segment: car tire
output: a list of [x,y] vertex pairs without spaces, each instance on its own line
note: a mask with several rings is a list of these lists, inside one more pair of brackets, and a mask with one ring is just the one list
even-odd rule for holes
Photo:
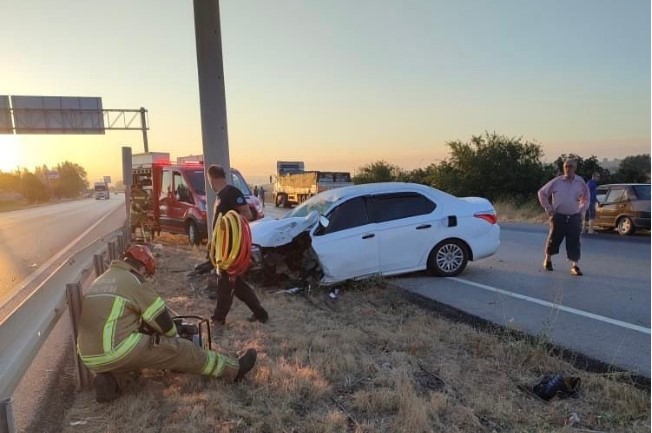
[[198,229],[196,224],[192,221],[191,220],[188,224],[187,228],[187,232],[190,245],[199,245],[201,241]]
[[617,230],[620,235],[630,235],[634,233],[635,227],[633,222],[630,217],[625,216],[618,219],[617,225]]
[[427,268],[428,272],[435,276],[448,277],[459,275],[465,268],[468,262],[469,255],[467,246],[462,241],[455,239],[446,239],[435,246],[430,253],[427,263]]

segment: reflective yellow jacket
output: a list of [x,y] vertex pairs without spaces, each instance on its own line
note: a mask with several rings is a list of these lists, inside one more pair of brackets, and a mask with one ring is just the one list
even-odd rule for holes
[[[134,348],[145,334],[158,333],[173,337],[178,333],[163,301],[150,283],[148,282],[128,264],[119,260],[114,260],[107,271],[94,281],[82,302],[82,309],[79,326],[78,345],[78,352],[82,360],[90,369],[103,367],[120,361]],[[145,323],[149,328],[149,332],[143,332]]]

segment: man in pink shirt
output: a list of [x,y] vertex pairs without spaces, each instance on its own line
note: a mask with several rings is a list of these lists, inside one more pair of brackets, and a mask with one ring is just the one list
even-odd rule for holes
[[590,194],[587,186],[583,179],[575,174],[577,167],[577,159],[567,159],[563,165],[564,174],[554,178],[544,185],[538,192],[538,198],[545,211],[550,217],[550,229],[545,248],[544,268],[549,271],[553,270],[551,256],[559,253],[560,243],[565,239],[567,257],[571,262],[570,274],[581,277],[582,273],[578,265],[580,258],[580,238],[582,226],[582,217],[588,208]]

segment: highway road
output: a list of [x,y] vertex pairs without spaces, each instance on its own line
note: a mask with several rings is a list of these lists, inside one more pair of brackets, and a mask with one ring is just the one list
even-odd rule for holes
[[[391,282],[397,286],[489,321],[537,336],[543,336],[552,342],[613,366],[650,377],[650,234],[642,234],[623,238],[614,232],[583,235],[581,268],[585,276],[575,277],[569,274],[570,263],[566,262],[563,243],[560,255],[553,256],[554,272],[549,272],[542,269],[544,243],[547,235],[547,225],[533,224],[501,223],[501,246],[493,257],[470,263],[458,278],[437,278],[420,273],[391,278]],[[280,217],[286,212],[268,205],[265,209],[268,217]]]
[[456,278],[438,279],[421,274],[401,277],[393,280],[396,285],[492,322],[526,332],[532,335],[542,335],[555,343],[611,365],[650,377],[650,236],[621,237],[610,233],[583,235],[581,268],[584,273],[582,277],[571,277],[563,249],[559,255],[553,257],[554,272],[542,270],[543,249],[548,227],[539,225],[503,223],[501,227],[501,246],[494,256],[469,265],[466,271]]
[[70,249],[86,245],[118,228],[123,224],[125,217],[124,195],[112,195],[110,200],[96,200],[91,198],[0,213],[0,306],[19,291],[26,290],[38,283],[39,276],[44,276],[67,257],[67,253]]

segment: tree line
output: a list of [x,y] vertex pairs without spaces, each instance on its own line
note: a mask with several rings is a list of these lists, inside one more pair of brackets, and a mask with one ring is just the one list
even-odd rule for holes
[[468,142],[458,141],[447,142],[451,155],[443,161],[409,171],[382,160],[365,165],[356,170],[353,182],[357,184],[393,181],[411,182],[429,185],[457,196],[483,196],[493,201],[505,199],[528,200],[533,198],[540,187],[553,177],[562,173],[563,160],[574,157],[579,162],[576,173],[588,181],[594,172],[600,173],[600,184],[615,183],[650,183],[650,154],[628,156],[621,161],[617,170],[613,172],[601,166],[596,156],[592,155],[586,159],[576,154],[562,154],[552,163],[542,163],[543,151],[540,145],[522,139],[485,132],[482,136],[473,136]]
[[[89,186],[86,169],[75,163],[66,161],[53,168],[49,168],[45,165],[38,167],[32,172],[26,169],[9,172],[0,172],[0,192],[15,193],[21,196],[29,203],[45,202],[54,198],[76,198],[86,192]],[[48,173],[56,172],[56,176],[48,176]]]

